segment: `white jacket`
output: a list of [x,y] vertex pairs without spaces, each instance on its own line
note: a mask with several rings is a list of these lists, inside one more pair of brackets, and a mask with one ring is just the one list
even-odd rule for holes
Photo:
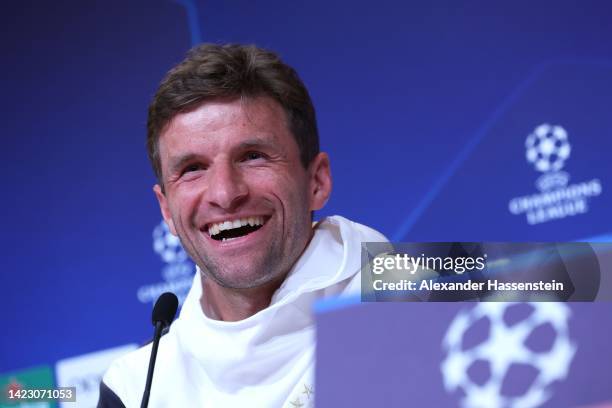
[[[369,241],[386,241],[385,237],[372,229],[339,216],[324,219],[316,225],[314,236],[305,251],[274,295],[269,307],[242,321],[232,322],[213,320],[204,315],[200,305],[202,290],[199,269],[178,318],[160,342],[148,407],[308,407],[314,405],[314,391],[315,324],[312,311],[313,303],[326,297],[360,293],[361,243]],[[109,403],[109,393],[127,407],[140,407],[151,349],[149,344],[114,362],[103,378],[100,406],[122,406]]]

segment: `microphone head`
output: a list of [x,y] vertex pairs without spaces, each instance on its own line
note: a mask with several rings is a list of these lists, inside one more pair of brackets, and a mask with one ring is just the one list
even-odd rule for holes
[[163,327],[168,327],[174,318],[178,307],[178,301],[177,296],[170,292],[165,292],[159,297],[154,306],[152,314],[152,322],[155,327],[157,322],[162,322]]

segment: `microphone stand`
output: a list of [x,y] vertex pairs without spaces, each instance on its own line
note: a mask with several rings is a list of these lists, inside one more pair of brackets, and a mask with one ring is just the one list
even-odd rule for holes
[[147,376],[146,383],[141,405],[141,408],[147,408],[149,399],[153,376],[154,369],[158,347],[164,325],[160,320],[155,323],[154,340],[153,338],[152,350],[149,363]]
[[178,299],[172,292],[166,292],[159,297],[154,306],[152,314],[152,322],[155,328],[150,360],[149,363],[145,388],[141,404],[141,408],[147,408],[149,400],[152,383],[154,368],[160,340],[165,327],[170,326],[178,308]]

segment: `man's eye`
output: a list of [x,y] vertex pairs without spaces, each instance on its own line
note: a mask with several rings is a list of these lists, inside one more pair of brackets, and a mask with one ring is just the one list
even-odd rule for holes
[[186,173],[200,170],[201,168],[202,170],[202,166],[198,164],[193,164],[186,166],[183,171],[183,173]]
[[266,157],[265,156],[265,155],[259,152],[253,151],[251,152],[249,152],[244,155],[243,161],[255,160]]

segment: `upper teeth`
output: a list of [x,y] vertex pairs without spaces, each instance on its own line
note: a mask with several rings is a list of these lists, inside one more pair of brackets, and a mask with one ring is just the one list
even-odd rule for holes
[[263,216],[257,216],[251,217],[243,218],[231,221],[227,221],[216,223],[209,225],[208,232],[210,236],[215,235],[222,231],[237,228],[248,225],[255,226],[259,225],[263,225]]

